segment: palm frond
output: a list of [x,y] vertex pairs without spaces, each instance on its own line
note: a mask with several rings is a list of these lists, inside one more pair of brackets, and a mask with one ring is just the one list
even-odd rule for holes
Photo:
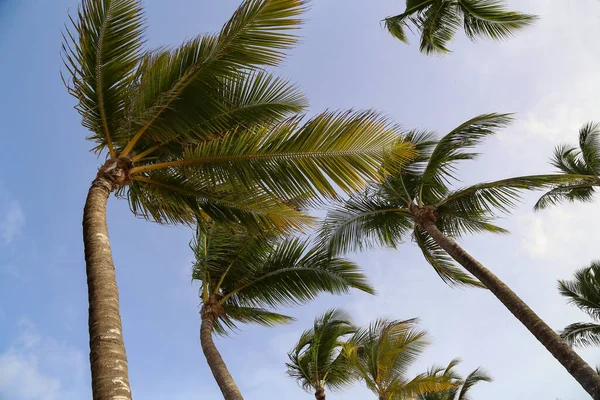
[[502,1],[496,0],[458,0],[458,5],[463,15],[465,32],[468,38],[472,40],[482,37],[497,40],[501,40],[510,38],[518,31],[532,24],[537,20],[536,16],[529,14],[525,14],[513,11],[507,11]]
[[97,152],[107,147],[112,158],[116,154],[112,146],[113,136],[117,134],[125,119],[125,103],[135,76],[135,69],[140,61],[144,30],[144,19],[140,2],[136,0],[83,0],[76,19],[71,18],[72,25],[63,36],[62,54],[65,66],[70,74],[69,91],[78,101],[76,108],[82,116],[82,124],[93,133],[89,138],[95,142]]
[[[296,42],[297,38],[294,32],[301,22],[298,16],[305,10],[306,0],[245,0],[218,35],[205,35],[186,42],[179,48],[172,51],[160,50],[148,56],[142,67],[144,71],[139,89],[140,95],[135,107],[136,132],[122,152],[123,156],[127,155],[147,131],[155,138],[159,137],[166,127],[168,133],[173,131],[174,119],[181,114],[194,117],[192,121],[197,120],[198,115],[219,111],[220,104],[210,97],[211,93],[220,91],[219,86],[224,78],[230,78],[245,70],[265,66],[275,66],[283,59],[286,50],[292,47]],[[195,127],[186,118],[176,124],[180,134]],[[227,109],[221,106],[221,111]]]
[[573,346],[582,347],[600,346],[600,325],[593,323],[582,323],[573,323],[564,328],[564,330],[560,332],[561,337],[568,343]]
[[482,368],[477,368],[473,371],[466,377],[461,386],[456,400],[469,400],[470,398],[468,395],[469,390],[476,384],[480,382],[490,382],[493,380]]
[[164,168],[193,165],[195,172],[213,184],[224,181],[237,182],[248,187],[260,186],[282,199],[316,197],[320,195],[332,198],[338,195],[331,182],[346,192],[352,192],[365,187],[367,183],[382,180],[380,164],[392,152],[398,165],[411,157],[414,151],[409,143],[397,143],[398,135],[396,128],[388,123],[386,119],[371,111],[357,112],[342,112],[326,112],[302,124],[300,117],[289,119],[275,125],[236,130],[223,135],[223,137],[186,148],[182,160],[166,163],[154,163],[133,168],[132,174]]
[[574,305],[595,319],[600,321],[600,261],[593,261],[590,266],[580,269],[575,272],[574,280],[559,280],[558,285],[559,291],[562,296],[566,297],[569,303]]
[[446,46],[448,42],[452,39],[460,26],[460,21],[455,4],[450,1],[436,1],[425,11],[411,18],[413,22],[421,32],[420,52],[429,55],[450,53],[450,50]]
[[594,179],[583,180],[579,183],[567,184],[557,186],[551,189],[540,197],[534,206],[534,210],[540,210],[565,202],[593,202],[596,192],[595,188],[598,184],[595,177]]
[[453,260],[424,230],[417,226],[414,230],[413,235],[414,240],[421,250],[425,259],[434,269],[443,282],[451,287],[470,286],[484,288],[484,285],[471,275],[465,272],[455,264]]
[[350,197],[347,201],[336,203],[328,213],[319,233],[320,240],[335,254],[343,254],[350,251],[370,249],[378,245],[389,247],[395,247],[404,241],[402,236],[412,228],[413,223],[408,210],[404,207],[389,203],[375,196],[370,191],[363,194],[357,194]]
[[493,113],[480,115],[463,123],[442,138],[432,152],[427,165],[422,175],[420,200],[425,204],[436,204],[448,193],[447,184],[457,179],[455,174],[457,162],[463,160],[472,160],[479,154],[467,150],[479,144],[486,138],[495,133],[499,129],[508,125],[512,120],[511,114],[502,114]]
[[215,333],[221,336],[227,336],[230,331],[239,329],[238,328],[235,322],[246,324],[250,323],[257,324],[268,327],[271,327],[282,324],[288,324],[294,322],[295,318],[285,315],[277,313],[261,308],[236,306],[231,304],[225,304],[223,308],[225,316],[220,317],[215,325]]

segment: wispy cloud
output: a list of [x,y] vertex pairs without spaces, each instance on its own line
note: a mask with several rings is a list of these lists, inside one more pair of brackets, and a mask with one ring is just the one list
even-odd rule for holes
[[82,389],[83,374],[86,369],[83,353],[53,338],[41,335],[33,323],[24,319],[21,323],[21,331],[10,347],[0,354],[0,398],[14,400],[54,400],[72,398],[83,398],[86,393]]
[[0,212],[0,235],[5,244],[10,244],[13,240],[20,232],[25,223],[25,216],[21,207],[18,201],[13,199],[6,202]]

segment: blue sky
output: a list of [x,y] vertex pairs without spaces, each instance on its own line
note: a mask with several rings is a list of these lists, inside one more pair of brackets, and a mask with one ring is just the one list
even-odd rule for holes
[[[482,112],[517,112],[518,122],[483,146],[481,159],[460,170],[466,183],[551,170],[546,161],[556,143],[575,142],[577,129],[588,120],[599,120],[600,4],[597,0],[563,1],[510,0],[511,7],[542,16],[536,25],[505,44],[482,41],[474,45],[461,37],[452,44],[455,54],[439,59],[419,55],[417,45],[405,46],[386,35],[379,23],[383,17],[402,10],[401,0],[314,1],[300,43],[278,73],[298,83],[311,100],[311,113],[328,108],[377,108],[404,126],[426,128],[443,132]],[[3,156],[0,160],[0,197],[0,400],[90,399],[87,333],[87,301],[80,219],[87,189],[102,161],[92,154],[71,99],[59,79],[61,31],[68,10],[76,10],[77,0],[0,0],[0,74],[3,78],[0,109]],[[311,397],[284,375],[285,354],[317,314],[332,306],[344,306],[361,325],[378,316],[398,318],[420,317],[434,342],[413,370],[418,373],[433,363],[444,364],[456,356],[464,359],[461,369],[465,374],[480,364],[496,379],[492,384],[481,384],[472,391],[474,399],[586,399],[584,391],[488,292],[477,290],[453,290],[446,287],[409,243],[398,252],[383,250],[351,257],[365,268],[379,292],[377,298],[358,294],[340,297],[324,296],[309,305],[288,311],[299,320],[293,325],[272,329],[253,327],[216,342],[247,400],[269,397],[304,399]],[[190,283],[191,254],[187,246],[192,232],[183,228],[157,226],[132,217],[125,202],[110,198],[108,220],[121,296],[121,308],[134,397],[151,400],[218,399],[219,393],[200,349],[197,287]],[[574,270],[598,257],[595,243],[600,204],[566,206],[535,214],[530,210],[536,195],[530,195],[514,215],[501,222],[513,235],[467,238],[462,244],[522,296],[556,330],[586,317],[565,303],[555,290],[557,278],[569,278]],[[241,1],[147,0],[148,46],[175,45],[197,33],[217,31]],[[358,384],[342,394],[331,394],[327,398],[364,399],[371,395]],[[589,350],[582,353],[592,364],[600,364],[600,351]]]

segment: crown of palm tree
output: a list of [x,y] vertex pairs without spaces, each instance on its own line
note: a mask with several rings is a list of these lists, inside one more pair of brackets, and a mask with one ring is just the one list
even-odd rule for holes
[[236,323],[256,323],[268,326],[291,322],[293,318],[267,310],[278,307],[302,304],[313,299],[322,292],[337,294],[346,293],[353,288],[369,293],[374,291],[358,267],[352,262],[336,257],[332,257],[323,248],[311,247],[308,241],[277,234],[253,234],[244,229],[216,225],[208,228],[205,233],[199,232],[198,237],[192,245],[196,259],[193,270],[193,279],[201,282],[200,296],[204,312],[212,312],[217,314],[219,318],[215,325],[215,333],[225,334],[228,329],[236,329]]
[[[587,314],[595,321],[600,322],[600,261],[593,261],[590,266],[577,270],[574,275],[574,279],[569,281],[565,280],[560,280],[558,284],[560,294],[566,297],[569,303],[574,305]],[[597,346],[600,345],[600,324],[594,323],[579,322],[568,325],[561,333],[561,337],[567,341],[570,345],[581,347]]]
[[456,384],[456,386],[442,391],[425,393],[419,396],[417,400],[470,400],[469,391],[474,385],[480,382],[491,382],[492,378],[484,371],[480,368],[477,368],[470,373],[464,380],[454,369],[461,361],[460,359],[454,359],[445,367],[433,366],[428,372],[429,375],[440,376],[445,376],[451,381]]
[[536,20],[536,16],[506,10],[502,1],[496,0],[406,0],[406,12],[385,19],[385,25],[390,34],[403,42],[408,43],[406,32],[411,22],[420,33],[420,51],[426,54],[444,54],[451,51],[446,47],[448,42],[452,40],[458,29],[462,26],[468,38],[473,41],[481,37],[490,39],[501,40],[513,36],[515,32],[531,24]]
[[429,344],[425,331],[416,328],[417,319],[402,321],[387,320],[382,318],[374,321],[368,327],[360,329],[344,346],[344,350],[351,366],[359,378],[363,380],[368,388],[379,396],[380,400],[396,400],[411,399],[428,392],[435,392],[456,386],[448,376],[426,373],[419,374],[412,378],[408,377],[408,369]]
[[600,130],[600,124],[589,122],[579,130],[579,147],[561,144],[555,148],[551,161],[552,165],[565,175],[570,175],[575,178],[580,177],[576,181],[556,186],[543,195],[534,206],[537,211],[565,201],[574,202],[578,201],[589,202],[593,201],[596,187],[600,184],[600,144],[599,140]]
[[[335,197],[334,185],[350,192],[378,176],[378,167],[386,151],[394,151],[401,156],[409,147],[390,149],[397,136],[396,129],[383,117],[372,111],[325,112],[307,120],[297,113],[305,109],[307,101],[295,86],[266,72],[261,68],[277,66],[297,40],[295,33],[301,23],[300,15],[306,8],[306,0],[246,0],[218,33],[199,36],[176,48],[144,49],[145,20],[139,0],[84,0],[81,8],[64,35],[63,55],[70,79],[65,83],[76,98],[83,125],[90,130],[95,152],[107,152],[109,160],[117,160],[126,171],[117,184],[135,214],[158,222],[193,223],[198,215],[221,221],[242,222],[249,226],[301,227],[310,221],[292,205],[318,196]],[[113,162],[104,169],[115,168]]]
[[354,378],[352,371],[342,350],[343,342],[346,337],[355,333],[356,329],[352,324],[350,317],[345,311],[338,309],[331,309],[319,316],[315,319],[313,328],[304,331],[295,347],[288,354],[290,362],[286,363],[288,375],[299,383],[303,389],[319,391],[325,388],[332,390],[339,390],[353,382]]
[[396,248],[410,237],[421,249],[425,258],[433,267],[442,280],[450,285],[464,285],[481,286],[477,280],[457,267],[450,256],[432,239],[421,225],[421,218],[434,218],[438,229],[449,237],[458,238],[466,234],[483,232],[506,233],[505,229],[492,223],[499,212],[507,212],[516,204],[521,191],[550,186],[555,183],[572,181],[570,176],[540,175],[511,178],[454,189],[450,185],[458,180],[456,174],[458,161],[473,160],[478,154],[471,149],[512,121],[511,115],[491,113],[478,116],[463,123],[437,141],[433,133],[425,131],[409,131],[402,140],[413,143],[418,151],[418,156],[388,177],[384,183],[371,186],[366,192],[353,195],[346,201],[335,205],[329,213],[321,230],[321,239],[336,253],[367,249],[378,245]]

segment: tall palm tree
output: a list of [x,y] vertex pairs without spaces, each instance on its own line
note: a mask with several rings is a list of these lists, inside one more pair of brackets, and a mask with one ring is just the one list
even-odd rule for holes
[[[530,331],[594,398],[600,398],[600,376],[502,281],[453,240],[470,233],[504,233],[508,231],[492,223],[497,211],[506,212],[516,203],[521,191],[570,181],[570,176],[552,175],[526,176],[484,183],[453,190],[450,185],[456,178],[457,161],[473,159],[477,154],[470,149],[510,122],[511,116],[504,114],[484,114],[465,122],[436,142],[432,133],[420,131],[409,132],[404,139],[414,143],[420,154],[413,162],[403,167],[382,184],[375,185],[365,193],[353,196],[330,212],[321,235],[335,253],[371,247],[378,245],[397,247],[409,236],[418,245],[427,261],[444,281],[452,285],[484,286],[490,290],[521,323]],[[458,262],[467,272],[456,267],[453,261]]]
[[106,158],[91,185],[84,209],[83,228],[89,303],[90,357],[94,400],[131,399],[127,361],[123,340],[117,286],[105,215],[107,198],[114,192],[127,198],[134,214],[160,223],[194,223],[197,216],[221,222],[240,222],[251,227],[300,228],[311,220],[295,208],[318,195],[335,197],[335,186],[350,192],[378,176],[378,164],[397,135],[393,126],[374,112],[325,112],[307,121],[297,114],[305,108],[306,101],[296,88],[287,81],[262,71],[264,67],[277,66],[296,41],[295,32],[301,22],[299,16],[306,7],[306,0],[245,0],[219,32],[194,38],[176,48],[144,49],[145,20],[140,0],[82,0],[82,4],[65,33],[62,50],[68,77],[64,81],[77,103],[83,126],[89,130],[94,152]]
[[550,163],[562,174],[576,176],[580,176],[580,180],[555,186],[541,197],[535,205],[535,209],[539,210],[566,201],[573,202],[577,201],[586,202],[593,202],[596,189],[600,184],[600,124],[589,122],[579,129],[579,147],[562,144],[556,147]]
[[[600,322],[600,261],[593,261],[590,266],[580,269],[575,272],[574,280],[560,280],[558,285],[560,294],[566,297],[569,303],[576,306],[591,317],[595,322]],[[600,346],[600,323],[579,322],[568,325],[560,334],[562,338],[566,340],[570,345],[579,347]]]
[[460,363],[460,359],[453,359],[447,367],[435,367],[429,371],[430,375],[448,376],[447,377],[456,384],[456,386],[439,392],[431,392],[420,395],[417,399],[420,400],[470,400],[469,391],[474,385],[480,382],[491,382],[492,378],[484,371],[480,368],[477,368],[470,373],[464,380],[459,374],[454,371],[454,367]]
[[410,30],[409,22],[420,32],[420,51],[428,55],[449,53],[451,51],[445,46],[451,41],[458,30],[462,26],[468,38],[473,41],[483,37],[488,39],[501,40],[514,36],[515,32],[532,24],[537,18],[536,16],[512,11],[507,11],[501,0],[406,0],[406,10],[401,14],[385,18],[385,25],[390,34],[403,42],[408,43],[406,29]]
[[193,247],[196,259],[192,278],[201,282],[201,345],[212,372],[226,400],[240,400],[242,396],[213,341],[212,333],[223,334],[229,329],[236,328],[236,322],[247,323],[257,323],[268,326],[293,321],[291,317],[270,311],[275,307],[301,304],[311,300],[323,291],[335,294],[348,292],[352,288],[373,293],[363,274],[354,263],[337,257],[332,257],[324,248],[310,247],[309,241],[273,234],[252,234],[244,229],[213,225],[199,235]]
[[343,347],[349,362],[357,376],[365,382],[366,386],[378,396],[379,400],[406,400],[413,399],[424,393],[440,391],[454,387],[454,383],[446,376],[422,373],[410,378],[407,370],[413,364],[429,343],[425,331],[416,328],[416,319],[401,321],[382,319],[374,320],[368,327],[359,329],[355,334]]
[[353,382],[354,378],[342,348],[345,339],[356,332],[348,314],[340,309],[331,309],[316,318],[313,327],[303,332],[297,344],[288,354],[290,361],[286,363],[288,375],[295,380],[306,390],[313,390],[316,400],[322,400],[326,399],[325,388],[336,391]]

